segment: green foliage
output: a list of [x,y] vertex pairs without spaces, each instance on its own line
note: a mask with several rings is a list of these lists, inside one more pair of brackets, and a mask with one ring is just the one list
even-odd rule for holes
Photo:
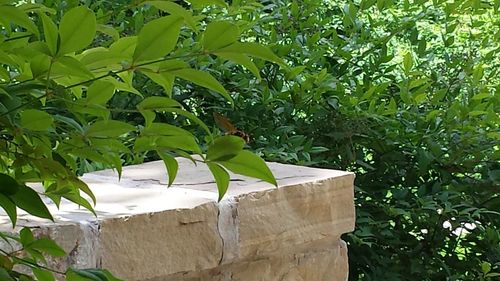
[[[230,11],[242,19],[237,26],[245,37],[243,41],[269,44],[277,55],[283,57],[289,67],[283,68],[277,64],[253,61],[260,70],[259,76],[240,71],[240,66],[219,59],[237,60],[222,56],[211,62],[212,67],[218,70],[227,89],[238,94],[234,95],[234,109],[223,113],[239,128],[250,134],[252,139],[249,145],[263,155],[265,159],[289,163],[350,170],[356,173],[356,192],[357,226],[355,232],[344,237],[349,243],[351,280],[492,280],[500,273],[500,217],[499,176],[499,104],[500,38],[498,1],[289,1],[267,0],[256,3],[234,1]],[[225,106],[218,100],[196,95],[196,89],[188,90],[185,101],[201,116],[208,115],[206,108],[224,111]],[[211,18],[221,17],[214,7]],[[251,67],[238,63],[251,71]]]
[[[171,186],[176,176],[178,168],[176,156],[207,163],[219,188],[219,201],[229,188],[230,178],[228,171],[261,179],[276,186],[276,180],[261,158],[245,149],[243,140],[230,136],[217,137],[184,100],[179,90],[183,87],[196,88],[198,93],[217,100],[226,106],[232,106],[234,93],[228,91],[218,78],[219,72],[208,63],[219,55],[238,62],[259,75],[254,59],[282,62],[264,45],[240,41],[241,32],[237,21],[205,17],[211,10],[226,11],[226,4],[222,1],[192,1],[192,5],[161,1],[138,1],[130,4],[119,1],[88,1],[88,5],[79,5],[78,1],[41,1],[37,4],[14,1],[0,1],[0,161],[0,205],[6,212],[15,227],[18,208],[40,218],[53,219],[41,197],[47,197],[58,206],[62,200],[68,200],[93,212],[94,196],[88,186],[77,177],[82,173],[103,168],[113,168],[121,175],[122,165],[153,159],[163,159]],[[19,237],[1,234],[3,239],[21,249],[10,252],[2,250],[0,256],[0,275],[2,280],[55,280],[55,275],[62,275],[68,280],[117,280],[109,271],[92,269],[79,270],[70,268],[64,273],[43,266],[46,254],[58,257],[66,254],[52,241],[43,237],[35,237],[28,228],[22,228]],[[17,271],[16,264],[25,265],[32,269],[33,277]],[[30,188],[31,183],[41,183],[40,189]],[[238,48],[246,48],[244,54],[238,54]],[[91,203],[84,198],[84,194],[90,197]],[[232,144],[223,152],[226,143]],[[107,8],[116,12],[107,14]]]

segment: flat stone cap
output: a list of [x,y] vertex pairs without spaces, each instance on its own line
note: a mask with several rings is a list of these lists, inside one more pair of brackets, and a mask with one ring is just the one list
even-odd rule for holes
[[[97,218],[85,209],[63,199],[58,210],[53,202],[48,199],[44,200],[52,214],[56,223],[91,221],[178,209],[189,209],[210,202],[217,202],[218,194],[216,184],[207,166],[202,163],[195,164],[187,159],[178,157],[179,165],[179,171],[176,179],[171,187],[167,187],[168,181],[165,167],[162,161],[157,161],[124,167],[120,181],[115,170],[106,170],[85,174],[81,179],[89,185],[98,200],[94,208],[97,214]],[[349,172],[305,167],[268,162],[267,163],[277,180],[279,188],[343,177],[353,180],[354,174]],[[243,195],[277,189],[272,185],[260,180],[230,173],[231,179],[228,191],[222,201]],[[53,225],[52,221],[36,218],[19,209],[18,216],[18,226],[32,226]],[[8,231],[10,222],[4,211],[0,208],[0,229]]]
[[[106,170],[87,174],[82,177],[97,197],[96,217],[86,210],[68,201],[61,201],[59,210],[49,199],[45,200],[56,222],[36,218],[20,211],[18,218],[18,228],[12,230],[9,219],[4,213],[0,213],[1,231],[18,231],[21,226],[35,227],[35,236],[47,236],[53,239],[68,253],[67,257],[50,261],[50,265],[63,272],[69,266],[80,268],[98,267],[107,269],[126,281],[249,280],[345,280],[348,272],[346,247],[340,239],[341,234],[354,230],[353,174],[348,172],[303,167],[273,163],[267,163],[278,181],[279,188],[260,180],[232,174],[229,190],[221,202],[217,202],[218,197],[217,186],[207,166],[201,163],[195,164],[183,158],[179,160],[179,172],[173,186],[168,189],[166,169],[162,161],[124,167],[121,180],[113,170]],[[312,266],[321,261],[322,268],[303,269],[303,259],[310,260]],[[284,279],[284,274],[293,274],[292,279]],[[246,271],[249,265],[255,266],[255,270]],[[263,268],[268,268],[265,275],[261,275]],[[0,241],[0,248],[8,249]],[[222,276],[234,276],[230,280]],[[320,279],[310,276],[325,276]],[[271,271],[268,264],[274,264]]]

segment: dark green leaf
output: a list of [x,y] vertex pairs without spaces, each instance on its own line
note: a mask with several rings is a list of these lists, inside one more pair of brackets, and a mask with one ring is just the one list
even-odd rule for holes
[[49,255],[57,257],[61,257],[66,255],[65,251],[60,247],[52,240],[46,238],[43,238],[35,240],[28,245],[25,246],[28,247],[32,249],[35,249],[43,253],[49,254]]
[[37,192],[25,185],[19,185],[19,191],[10,197],[18,207],[24,210],[30,214],[38,217],[53,220],[53,218],[43,201],[41,199]]
[[47,270],[46,270],[39,268],[32,268],[33,273],[38,280],[41,281],[55,281],[55,279],[53,273]]
[[0,173],[0,194],[9,195],[15,194],[18,190],[19,189],[17,181],[13,178],[6,174]]
[[5,194],[0,193],[0,207],[2,207],[5,211],[9,217],[13,226],[14,227],[15,227],[17,219],[17,211],[16,206],[11,199],[4,195]]

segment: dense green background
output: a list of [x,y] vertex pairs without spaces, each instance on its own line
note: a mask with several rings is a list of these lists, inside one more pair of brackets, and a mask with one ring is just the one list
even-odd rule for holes
[[[404,1],[382,0],[362,1],[276,0],[234,1],[208,0],[174,1],[39,1],[52,11],[36,5],[22,7],[34,27],[18,16],[14,21],[19,27],[4,23],[0,33],[0,51],[27,62],[23,65],[0,59],[0,89],[7,93],[1,97],[2,150],[2,183],[43,181],[53,201],[61,196],[92,208],[74,193],[86,190],[73,176],[84,172],[163,158],[173,180],[176,165],[171,157],[209,151],[207,160],[223,194],[228,182],[226,169],[271,181],[275,180],[263,166],[245,167],[237,166],[254,156],[243,150],[243,141],[226,136],[212,141],[212,135],[223,135],[213,120],[214,111],[227,116],[237,127],[250,135],[251,140],[245,147],[269,161],[355,171],[357,223],[355,232],[344,237],[349,245],[350,280],[493,280],[500,275],[499,93],[500,89],[500,1]],[[60,27],[62,16],[77,5],[85,5],[95,13],[98,33],[82,48],[64,45],[63,27],[55,37],[55,52],[42,46],[53,41],[40,13],[44,14]],[[137,47],[131,42],[116,44],[117,38],[135,35],[148,39],[163,36],[156,48]],[[188,131],[161,127],[176,132],[173,139],[155,136],[159,127],[152,127],[148,111],[156,111],[155,122],[180,126]],[[66,58],[63,69],[50,70],[34,53],[45,52],[59,63],[64,50],[81,63]],[[183,18],[177,40],[174,29],[169,36],[161,24],[147,24],[173,15]],[[99,47],[110,49],[110,60],[79,56],[80,50]],[[101,123],[109,119],[123,122],[114,124],[115,132],[103,135]],[[114,79],[111,92],[95,78],[99,75]],[[153,59],[168,60],[170,64],[136,67],[137,62],[149,64]],[[44,117],[47,123],[44,131],[29,122]],[[74,80],[68,81],[48,74],[69,72]],[[22,202],[11,199],[12,190],[3,190],[8,200],[22,209]],[[37,111],[29,112],[28,108],[49,112],[51,119]],[[26,230],[22,245],[32,243]],[[57,98],[45,100],[48,88]],[[21,33],[38,29],[41,36]],[[27,45],[20,54],[15,43]],[[69,182],[73,190],[60,188]],[[268,46],[282,61],[262,46]],[[45,150],[33,148],[46,143]],[[90,280],[104,280],[95,274]],[[196,70],[186,74],[185,67]]]

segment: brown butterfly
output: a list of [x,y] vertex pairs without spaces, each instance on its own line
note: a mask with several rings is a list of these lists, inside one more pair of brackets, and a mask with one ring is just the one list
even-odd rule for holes
[[226,132],[226,134],[231,135],[237,136],[241,138],[247,143],[250,141],[250,136],[246,133],[238,129],[225,117],[218,113],[214,112],[213,115],[216,123],[222,130]]

